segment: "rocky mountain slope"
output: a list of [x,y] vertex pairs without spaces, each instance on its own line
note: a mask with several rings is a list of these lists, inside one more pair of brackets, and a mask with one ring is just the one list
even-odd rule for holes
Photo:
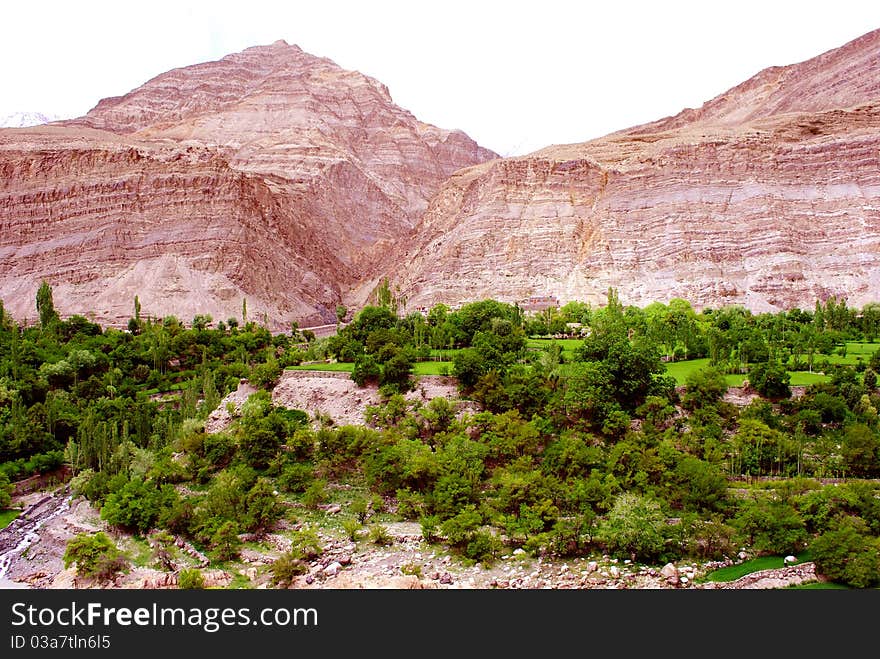
[[393,244],[410,231],[441,184],[455,170],[496,157],[461,132],[444,130],[421,122],[394,103],[387,89],[377,81],[280,41],[209,62],[164,73],[123,97],[104,99],[84,117],[39,128],[0,131],[0,298],[17,318],[34,317],[34,293],[43,277],[53,285],[55,304],[63,314],[92,312],[100,322],[122,323],[133,314],[133,296],[138,295],[144,315],[175,315],[187,321],[200,312],[218,319],[241,318],[244,299],[250,316],[280,328],[333,321],[335,308],[348,294],[363,300],[388,266]]
[[457,172],[443,186],[411,237],[412,248],[393,275],[413,306],[442,302],[453,304],[486,296],[512,301],[532,295],[555,295],[562,301],[576,299],[602,303],[610,286],[617,288],[622,302],[640,305],[682,296],[700,306],[738,303],[757,310],[812,306],[817,298],[844,297],[854,306],[880,297],[880,29],[808,61],[790,66],[769,68],[697,109],[581,144],[549,147],[524,157],[500,159]]

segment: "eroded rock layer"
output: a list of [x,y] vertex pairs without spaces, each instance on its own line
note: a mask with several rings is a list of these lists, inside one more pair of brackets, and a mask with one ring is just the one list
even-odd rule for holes
[[16,317],[34,316],[34,294],[42,278],[52,283],[55,303],[62,314],[82,313],[115,324],[132,316],[134,295],[138,295],[144,315],[210,314],[217,320],[241,316],[242,301],[246,299],[250,317],[264,319],[275,328],[334,321],[334,307],[355,289],[362,298],[390,265],[396,243],[409,232],[444,179],[455,170],[495,157],[461,132],[443,130],[421,122],[394,104],[387,89],[375,80],[279,41],[206,63],[164,73],[123,97],[102,100],[86,117],[33,129],[0,131],[0,298]]
[[609,287],[616,287],[623,302],[640,305],[682,296],[699,306],[742,304],[756,311],[809,306],[834,294],[856,305],[880,298],[880,30],[805,63],[769,69],[697,109],[583,144],[549,147],[528,156],[489,162],[455,173],[436,196],[412,238],[415,247],[395,275],[411,305],[452,304],[487,296],[512,301],[539,294],[602,303]]

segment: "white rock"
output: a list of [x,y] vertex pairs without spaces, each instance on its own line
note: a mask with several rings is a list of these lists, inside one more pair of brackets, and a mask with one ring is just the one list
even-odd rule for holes
[[328,565],[323,569],[323,573],[328,576],[335,576],[341,568],[343,566],[339,562],[335,561]]

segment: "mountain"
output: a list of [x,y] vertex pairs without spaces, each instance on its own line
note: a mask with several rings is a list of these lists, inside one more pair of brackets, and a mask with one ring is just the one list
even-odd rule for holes
[[15,112],[0,118],[0,128],[20,128],[40,125],[59,120],[59,116],[52,114],[46,114],[39,112]]
[[407,242],[411,245],[392,277],[413,307],[441,302],[452,304],[485,297],[514,301],[534,295],[554,295],[562,302],[574,299],[602,303],[610,286],[616,288],[622,302],[640,305],[682,296],[700,307],[739,303],[755,311],[814,306],[816,298],[843,297],[853,306],[880,299],[880,29],[800,64],[769,68],[696,109],[580,144],[552,146],[526,156],[494,160],[458,171],[445,183]]
[[186,322],[196,314],[211,314],[216,321],[241,316],[245,301],[250,318],[265,319],[274,329],[333,322],[337,303],[365,300],[390,264],[396,242],[411,231],[444,180],[456,170],[497,157],[459,131],[444,130],[422,122],[394,103],[386,86],[280,41],[209,62],[165,72],[124,96],[101,100],[86,116],[36,128],[0,131],[0,298],[15,317],[34,317],[35,292],[42,278],[52,283],[55,305],[62,314],[89,313],[102,322],[121,324],[133,315],[133,296],[138,295],[143,315],[177,315]]

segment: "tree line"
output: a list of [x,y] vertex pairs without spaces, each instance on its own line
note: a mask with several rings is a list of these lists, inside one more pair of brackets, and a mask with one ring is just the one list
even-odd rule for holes
[[[849,342],[876,339],[875,306],[854,310],[833,299],[811,309],[756,315],[738,306],[696,313],[683,299],[641,308],[622,305],[613,289],[600,309],[579,302],[532,316],[514,305],[490,299],[401,317],[390,301],[362,308],[333,338],[308,340],[296,331],[274,336],[261,326],[196,318],[189,327],[172,317],[150,322],[134,316],[127,331],[102,328],[79,316],[62,320],[52,313],[51,292],[38,295],[40,326],[24,329],[0,312],[0,459],[9,478],[66,463],[76,474],[71,485],[98,505],[105,521],[139,534],[158,529],[185,537],[220,561],[236,557],[243,534],[263,534],[288,512],[284,500],[315,508],[329,499],[331,482],[363,483],[372,496],[346,500],[356,538],[358,525],[380,510],[419,522],[427,541],[444,543],[467,560],[489,561],[518,546],[537,554],[568,556],[605,552],[634,560],[718,559],[745,545],[755,553],[796,553],[809,550],[824,574],[856,587],[876,586],[880,572],[880,472],[877,373],[880,350],[855,365],[822,363]],[[328,357],[353,363],[355,382],[380,387],[383,403],[369,408],[363,426],[345,426],[274,405],[269,391],[286,365]],[[414,384],[413,365],[440,350],[454,351],[452,370],[463,398],[479,402],[480,412],[468,412],[442,397],[421,406],[403,396]],[[205,433],[203,420],[244,377],[261,386],[224,432]],[[759,395],[746,406],[726,401],[728,373],[744,373]],[[828,377],[792,397],[787,374],[798,367],[822,369]],[[317,550],[306,536],[277,567],[295,574]],[[671,359],[707,358],[680,387],[665,371]],[[552,340],[537,348],[529,337],[572,333],[581,336],[570,350]],[[748,485],[739,479],[768,476],[778,480]],[[827,477],[847,479],[841,487],[822,486]]]

